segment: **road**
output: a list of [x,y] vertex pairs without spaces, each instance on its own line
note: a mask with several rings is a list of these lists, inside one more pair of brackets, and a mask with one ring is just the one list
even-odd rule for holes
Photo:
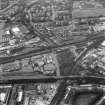
[[33,48],[31,51],[26,52],[19,55],[7,57],[0,57],[0,64],[3,64],[17,60],[18,60],[31,57],[33,56],[37,56],[38,55],[52,52],[57,50],[58,49],[71,46],[72,45],[76,45],[77,43],[77,45],[81,43],[84,43],[82,44],[89,42],[89,41],[93,41],[103,39],[105,39],[105,37],[104,32],[100,32],[102,33],[98,33],[95,35],[93,35],[84,40],[75,40],[73,43],[73,41],[69,43],[61,45],[54,46],[50,47],[47,47],[37,50]]
[[52,82],[50,81],[54,82],[60,80],[71,80],[77,82],[75,81],[80,82],[82,83],[83,79],[86,83],[91,83],[89,84],[93,83],[100,84],[104,84],[105,82],[105,77],[100,76],[102,77],[92,76],[82,77],[77,75],[65,76],[50,76],[36,75],[30,75],[26,76],[28,75],[24,76],[23,75],[19,76],[5,76],[7,75],[3,76],[1,74],[0,79],[0,83],[4,84],[7,83],[19,83],[19,84],[23,83],[27,83],[30,82],[28,83],[33,82],[43,82],[41,81],[48,82]]

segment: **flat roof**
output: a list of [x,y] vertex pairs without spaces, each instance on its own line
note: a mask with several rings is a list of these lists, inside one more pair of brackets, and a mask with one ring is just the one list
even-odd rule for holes
[[105,16],[105,8],[95,8],[93,9],[74,9],[72,12],[72,18],[81,18],[88,17],[92,17]]

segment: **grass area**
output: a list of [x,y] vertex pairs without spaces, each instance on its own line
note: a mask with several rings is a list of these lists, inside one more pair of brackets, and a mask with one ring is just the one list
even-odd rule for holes
[[73,68],[73,64],[74,57],[73,53],[68,49],[66,50],[65,51],[58,54],[57,59],[59,63],[60,72],[61,76],[66,76],[70,75],[72,71],[71,70],[72,66]]

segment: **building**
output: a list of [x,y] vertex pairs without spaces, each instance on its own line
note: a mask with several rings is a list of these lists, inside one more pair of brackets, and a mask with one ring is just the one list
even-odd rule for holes
[[10,5],[11,5],[17,2],[19,0],[0,0],[0,9],[3,9]]
[[7,0],[0,0],[0,10],[1,10],[5,8],[9,5],[9,1]]
[[14,4],[17,0],[8,0],[10,5]]

